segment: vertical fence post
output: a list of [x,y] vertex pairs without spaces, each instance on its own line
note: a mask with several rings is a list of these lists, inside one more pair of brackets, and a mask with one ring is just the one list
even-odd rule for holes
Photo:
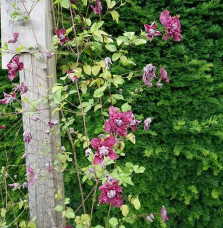
[[[27,85],[29,89],[27,93],[22,96],[23,124],[23,131],[32,134],[32,141],[24,147],[27,154],[26,163],[27,167],[30,166],[35,169],[40,169],[42,173],[42,177],[36,181],[34,185],[28,187],[29,199],[30,219],[37,217],[36,224],[38,228],[51,228],[62,227],[63,220],[61,214],[55,211],[55,208],[58,204],[63,205],[62,200],[55,199],[55,194],[60,190],[62,197],[64,193],[63,180],[63,174],[54,168],[54,164],[55,158],[61,147],[59,130],[55,130],[49,127],[48,122],[54,119],[60,120],[58,114],[52,115],[52,110],[48,102],[43,102],[44,97],[48,95],[49,88],[56,82],[56,63],[55,58],[47,60],[46,56],[47,50],[49,50],[53,35],[51,7],[50,8],[51,0],[45,0],[35,1],[29,0],[2,0],[1,7],[1,19],[2,45],[10,39],[13,33],[18,32],[20,35],[17,43],[13,44],[9,44],[9,49],[15,52],[22,43],[25,47],[20,54],[20,59],[24,64],[24,70],[20,71],[20,81]],[[7,64],[15,54],[7,53],[2,56],[2,68],[7,69]],[[11,15],[15,12],[28,16],[29,14],[30,20],[26,20],[19,18],[13,19]],[[33,114],[40,119],[36,121],[33,120]],[[40,61],[39,57],[44,57],[46,61]],[[36,47],[31,50],[30,47]]]

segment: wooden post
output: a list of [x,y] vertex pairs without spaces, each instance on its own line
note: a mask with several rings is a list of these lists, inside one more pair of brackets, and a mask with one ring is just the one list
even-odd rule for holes
[[[27,93],[22,96],[23,122],[23,128],[24,132],[31,133],[32,139],[30,143],[26,145],[25,151],[27,152],[26,165],[36,169],[40,169],[43,177],[36,181],[33,185],[28,187],[29,199],[30,219],[37,217],[36,224],[38,228],[50,228],[63,227],[62,215],[54,210],[57,205],[63,205],[63,201],[55,199],[55,195],[59,190],[63,196],[64,192],[63,181],[63,174],[54,169],[54,163],[56,154],[60,152],[61,145],[59,132],[55,133],[48,133],[53,130],[48,126],[48,122],[53,119],[59,120],[58,115],[52,116],[52,111],[49,104],[41,100],[48,94],[48,90],[56,80],[56,64],[55,57],[47,61],[46,54],[50,47],[52,39],[52,16],[50,10],[51,0],[45,0],[35,1],[29,0],[2,0],[1,11],[1,20],[2,42],[3,46],[11,37],[14,32],[20,33],[18,42],[14,44],[9,44],[9,49],[14,51],[22,44],[26,47],[21,55],[20,59],[24,64],[24,70],[20,71],[20,81],[27,85],[29,89]],[[13,7],[13,3],[16,3],[16,8],[20,8],[19,12],[27,16],[27,11],[31,11],[29,15],[31,20],[14,20],[10,15],[16,11]],[[8,53],[2,56],[2,67],[6,69],[7,64],[15,54]],[[45,61],[41,62],[34,53],[31,53],[29,47],[34,47],[40,50],[39,56],[44,57]],[[33,121],[33,114],[40,120]],[[39,100],[37,107],[35,108],[34,102]],[[33,112],[30,112],[31,108]],[[34,4],[36,4],[33,9]]]

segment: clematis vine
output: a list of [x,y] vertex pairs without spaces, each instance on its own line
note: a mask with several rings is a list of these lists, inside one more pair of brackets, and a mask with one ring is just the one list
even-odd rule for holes
[[33,186],[34,184],[39,178],[41,170],[39,169],[38,168],[35,172],[34,169],[30,166],[27,167],[27,172],[28,184],[29,186]]
[[110,106],[109,111],[109,121],[105,123],[104,129],[106,132],[114,134],[115,133],[123,137],[126,137],[127,133],[127,126],[129,122],[127,117],[126,114],[127,113],[118,112],[118,111],[114,106]]
[[19,36],[19,33],[13,33],[13,35],[8,41],[8,43],[16,43]]
[[91,144],[92,146],[96,151],[94,159],[94,164],[101,164],[104,162],[104,158],[105,156],[108,157],[113,160],[117,159],[118,157],[114,150],[112,148],[116,143],[115,137],[112,135],[103,140],[103,142],[101,138],[95,138],[91,140]]
[[5,93],[3,93],[5,98],[1,100],[0,99],[0,103],[4,105],[10,103],[12,103],[16,98],[16,92],[11,93],[13,94],[8,94],[4,92]]
[[169,220],[169,218],[167,214],[166,209],[164,206],[162,206],[161,211],[161,218],[165,224],[166,219],[167,220]]
[[159,36],[161,36],[161,33],[157,31],[156,30],[157,25],[155,21],[150,25],[145,24],[145,26],[144,24],[146,35],[147,33],[147,36],[151,43],[151,41],[152,41],[154,37]]
[[13,81],[13,80],[16,76],[19,71],[23,70],[24,66],[22,62],[19,62],[19,56],[16,56],[12,58],[12,59],[7,65],[9,71],[8,74],[8,78],[11,80],[9,81]]
[[143,81],[145,85],[151,87],[153,86],[152,81],[156,76],[155,74],[156,70],[156,67],[151,64],[147,64],[145,68],[144,66],[143,73]]
[[119,181],[117,180],[113,180],[112,183],[107,182],[100,187],[99,188],[100,192],[101,190],[101,194],[98,199],[99,199],[99,205],[102,204],[110,204],[118,208],[120,208],[121,207],[123,203],[123,199],[120,193],[122,192],[122,187],[119,186]]
[[160,21],[166,28],[166,30],[167,34],[162,38],[166,41],[167,41],[169,36],[175,41],[179,42],[180,41],[182,37],[180,33],[181,33],[181,25],[178,17],[177,16],[173,17],[171,17],[168,10],[166,10],[162,12],[160,16]]
[[60,30],[55,30],[55,32],[57,36],[59,39],[61,45],[63,46],[65,42],[67,42],[71,40],[67,37],[65,37],[66,31],[66,30],[67,29],[63,28]]
[[103,12],[102,11],[103,8],[100,0],[96,0],[95,5],[96,6],[91,5],[91,7],[94,13],[99,15]]
[[28,88],[23,82],[19,85],[20,84],[14,84],[15,88],[14,86],[14,91],[17,92],[19,91],[20,92],[20,96],[21,95],[25,94],[28,90]]

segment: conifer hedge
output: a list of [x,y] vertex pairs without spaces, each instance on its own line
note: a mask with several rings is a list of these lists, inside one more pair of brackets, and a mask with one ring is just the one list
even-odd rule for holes
[[[144,174],[134,177],[135,187],[123,189],[127,194],[138,195],[141,202],[141,208],[138,213],[145,211],[152,212],[159,211],[164,204],[171,220],[166,223],[167,227],[185,228],[192,227],[205,228],[221,228],[223,223],[223,114],[223,68],[222,64],[223,30],[222,26],[223,20],[223,6],[219,0],[208,1],[204,0],[155,0],[134,0],[131,5],[127,5],[120,10],[120,23],[117,27],[110,17],[105,19],[109,21],[107,25],[108,32],[118,36],[124,31],[137,31],[144,30],[144,24],[150,24],[154,21],[159,22],[159,15],[165,9],[169,10],[172,16],[179,15],[182,26],[183,40],[178,43],[171,40],[165,42],[160,38],[156,38],[146,46],[138,46],[131,49],[132,58],[137,64],[137,68],[141,68],[150,63],[157,66],[161,64],[167,71],[171,82],[164,85],[162,89],[158,88],[148,88],[130,101],[134,113],[142,117],[155,117],[149,131],[144,133],[143,126],[136,133],[137,146],[131,143],[126,144],[125,149],[126,156],[125,161],[133,162],[144,166],[146,170]],[[79,191],[72,185],[75,181],[74,173],[65,173],[66,196],[72,199],[72,207],[76,207],[81,202],[77,202]],[[0,160],[0,167],[6,163],[5,152],[9,152],[19,124],[9,134],[1,140],[0,149],[1,153]],[[102,132],[95,131],[102,122],[94,120],[100,117],[100,113],[93,116],[87,116],[89,137],[94,137]],[[128,89],[122,88],[124,94],[130,97],[130,93],[142,85],[140,72],[129,83]],[[23,153],[22,137],[20,136],[15,145],[15,149],[11,157],[17,164],[22,164],[20,158]],[[154,223],[150,224],[142,218],[132,225],[127,223],[128,228],[160,227],[162,223],[158,218]],[[2,70],[0,94],[9,86],[6,72]],[[105,219],[104,208],[106,204],[97,208],[100,214],[97,219],[99,223]],[[78,153],[80,163],[85,161],[81,144]],[[81,119],[77,119],[75,123],[76,129],[82,130]],[[111,69],[117,73],[126,70],[119,66]],[[12,118],[4,124],[12,127],[15,123]],[[112,209],[113,216],[121,212],[116,209]],[[20,175],[24,175],[25,169],[20,167]],[[19,175],[18,168],[14,173]],[[4,134],[0,132],[0,138]],[[0,111],[4,111],[1,106]],[[65,145],[67,149],[70,145]]]

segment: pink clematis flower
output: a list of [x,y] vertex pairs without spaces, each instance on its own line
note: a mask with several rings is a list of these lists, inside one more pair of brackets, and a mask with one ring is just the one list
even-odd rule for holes
[[123,199],[120,193],[121,191],[122,193],[122,187],[119,186],[119,181],[117,180],[115,180],[111,183],[109,183],[107,182],[100,187],[99,188],[100,192],[101,190],[101,194],[98,199],[99,199],[99,205],[104,203],[106,204],[110,204],[118,208],[120,208],[121,207],[123,203]]
[[145,68],[144,66],[143,75],[143,80],[145,85],[150,87],[153,86],[152,83],[153,78],[154,78],[157,76],[155,75],[156,67],[151,64],[147,64]]
[[32,137],[31,133],[25,132],[23,134],[23,138],[24,142],[29,144],[31,142],[32,138]]
[[181,25],[178,17],[177,16],[173,17],[171,17],[168,10],[166,10],[162,12],[160,16],[160,21],[166,28],[166,30],[167,34],[162,38],[166,41],[167,41],[169,36],[175,41],[179,42],[180,41],[182,37],[180,33],[181,33]]
[[147,131],[148,131],[149,128],[153,118],[148,117],[144,122],[144,130]]
[[9,94],[3,93],[5,98],[1,100],[0,99],[0,103],[4,105],[10,103],[12,103],[16,98],[16,92],[11,93],[13,94]]
[[92,151],[89,147],[87,150],[86,148],[85,155],[87,157],[89,157],[92,153]]
[[0,126],[0,129],[5,129],[6,127],[6,125],[2,125],[4,126]]
[[67,76],[68,74],[70,81],[71,79],[73,83],[78,81],[78,79],[76,75],[73,74],[75,74],[75,70],[68,70],[67,72]]
[[8,78],[11,80],[9,81],[13,81],[13,80],[16,76],[16,74],[24,68],[24,66],[22,62],[19,62],[19,56],[16,56],[12,58],[12,59],[7,65],[9,71]]
[[91,144],[92,146],[96,151],[94,159],[94,164],[102,164],[104,161],[104,156],[108,157],[113,160],[118,158],[117,154],[115,152],[112,148],[116,143],[115,137],[113,135],[106,138],[102,141],[102,139],[100,138],[95,138],[91,140]]
[[65,37],[66,31],[66,30],[67,29],[63,28],[60,30],[55,30],[55,32],[57,36],[59,39],[61,45],[64,45],[64,43],[69,41],[71,40],[67,37]]
[[55,126],[57,126],[59,124],[58,120],[54,119],[52,119],[52,120],[48,122],[49,127],[52,128]]
[[128,111],[126,114],[126,116],[128,120],[128,126],[134,131],[136,131],[138,126],[141,121],[136,120],[135,116],[134,115],[131,111]]
[[20,96],[21,95],[25,94],[28,90],[28,88],[23,82],[19,85],[20,84],[14,84],[15,88],[14,87],[15,92],[19,91],[20,92]]
[[13,35],[8,41],[8,43],[16,43],[19,36],[19,33],[13,33]]
[[20,185],[18,184],[20,183],[15,183],[11,184],[8,184],[8,187],[12,187],[14,191],[15,190],[18,189]]
[[91,7],[94,13],[99,15],[103,12],[102,11],[103,8],[100,0],[96,0],[95,5],[96,6],[91,5]]
[[108,67],[108,70],[112,64],[112,61],[110,57],[106,57],[105,60],[105,67]]
[[126,114],[127,113],[118,112],[118,111],[114,106],[110,106],[109,111],[109,121],[105,123],[104,129],[106,132],[114,134],[115,133],[123,137],[126,137],[127,133],[127,129],[128,121]]
[[145,31],[149,40],[150,40],[150,43],[153,39],[153,37],[157,36],[161,36],[161,33],[157,31],[156,32],[156,28],[157,26],[155,21],[150,25],[152,26],[145,24],[144,27],[145,27]]
[[167,73],[167,72],[161,65],[160,68],[160,74],[159,75],[161,80],[165,80],[168,84],[169,83],[169,79]]
[[163,206],[162,205],[161,212],[161,217],[164,223],[165,223],[166,220],[169,220],[169,217],[167,215],[166,208]]
[[151,222],[153,222],[154,218],[154,216],[155,215],[151,214],[149,216],[148,215],[146,219]]
[[33,168],[30,167],[32,166],[28,166],[27,169],[27,174],[28,182],[29,186],[33,186],[35,182],[39,179],[40,173],[41,170],[39,169],[38,168],[35,172]]

